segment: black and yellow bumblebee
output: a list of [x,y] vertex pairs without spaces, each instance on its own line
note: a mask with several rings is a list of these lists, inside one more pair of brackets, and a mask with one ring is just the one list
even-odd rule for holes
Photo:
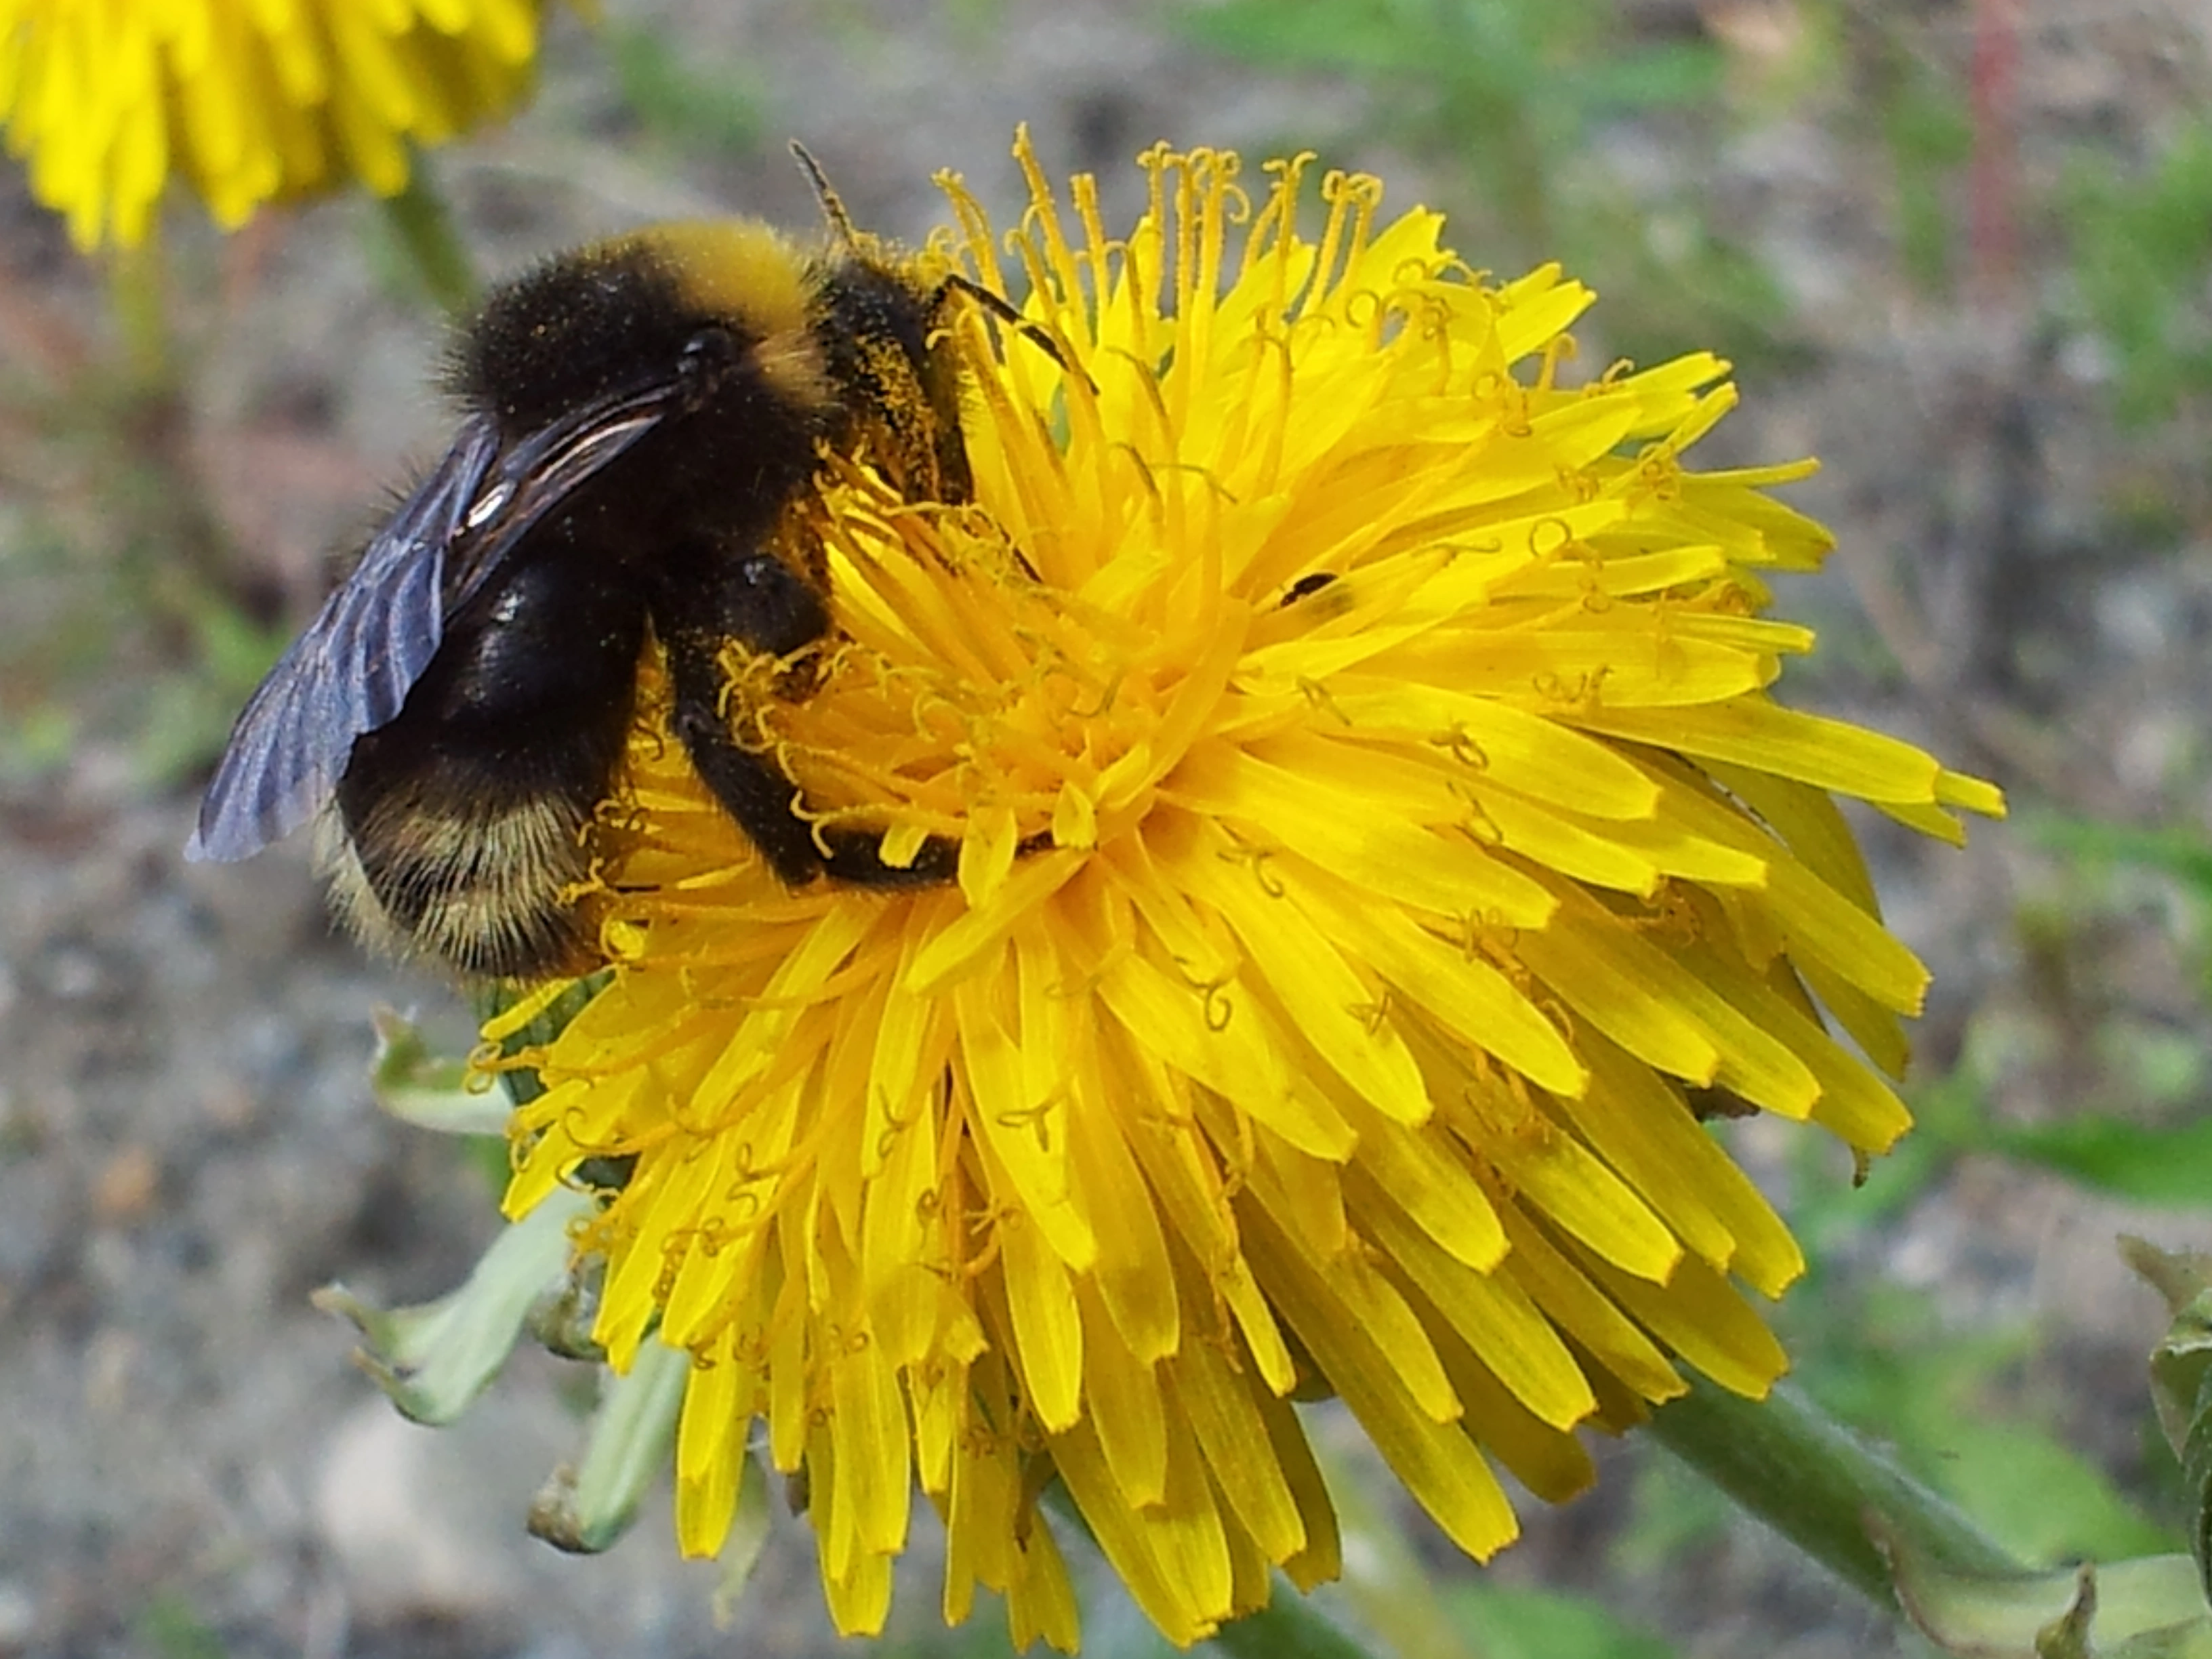
[[679,224],[639,231],[555,258],[495,291],[457,338],[447,380],[465,414],[451,447],[369,540],[356,566],[245,706],[202,804],[189,859],[243,860],[322,811],[319,856],[340,917],[372,945],[441,961],[467,975],[532,979],[597,967],[595,927],[564,899],[592,867],[597,817],[628,740],[642,654],[656,640],[667,661],[674,733],[699,775],[781,880],[898,887],[949,878],[957,848],[935,839],[895,868],[866,830],[813,822],[774,759],[733,739],[721,653],[730,645],[787,658],[825,638],[832,626],[820,558],[783,529],[831,455],[863,457],[908,501],[963,503],[971,488],[960,418],[963,374],[949,333],[951,307],[963,294],[1005,313],[1004,302],[955,276],[926,280],[918,259],[856,233],[817,167],[794,145],[823,204],[830,234],[812,249],[754,222]]

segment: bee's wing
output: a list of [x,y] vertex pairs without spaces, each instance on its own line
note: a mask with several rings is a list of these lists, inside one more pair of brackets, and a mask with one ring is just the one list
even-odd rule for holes
[[441,644],[445,623],[482,587],[543,516],[681,406],[684,381],[675,374],[656,376],[580,407],[502,452],[492,416],[472,416],[439,466],[416,489],[371,543],[355,570],[276,665],[241,713],[204,797],[186,859],[229,862],[251,856],[311,817],[343,774],[356,739],[395,719]]
[[454,614],[484,584],[527,532],[560,502],[627,450],[679,406],[681,382],[665,375],[598,399],[528,435],[507,453],[463,512],[444,565],[442,590],[446,614]]
[[435,651],[443,629],[443,561],[499,452],[496,428],[487,416],[468,422],[448,453],[369,544],[356,568],[263,681],[239,717],[202,805],[185,855],[191,860],[242,860],[285,835],[312,815],[342,772],[356,738],[392,720]]

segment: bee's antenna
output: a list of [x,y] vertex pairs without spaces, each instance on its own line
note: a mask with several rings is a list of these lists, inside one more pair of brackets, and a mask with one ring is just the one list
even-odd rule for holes
[[1065,368],[1056,345],[1006,298],[956,271],[944,278],[944,289],[962,294],[1009,327],[1037,337],[1037,343]]
[[[944,278],[943,290],[960,293],[1046,354],[1063,372],[1075,372],[1056,340],[1047,331],[1029,319],[1003,296],[956,272]],[[1097,390],[1096,382],[1091,382],[1094,393]]]
[[[1024,316],[1005,298],[956,272],[945,277],[938,293],[959,292],[1041,349],[1066,372],[1072,366],[1050,334]],[[830,229],[848,248],[858,248],[860,240],[839,197],[817,161],[801,142],[793,139],[788,148],[815,191]]]
[[857,243],[858,235],[841,199],[816,159],[799,141],[793,140],[788,147],[814,190],[829,225],[840,240],[850,247]]

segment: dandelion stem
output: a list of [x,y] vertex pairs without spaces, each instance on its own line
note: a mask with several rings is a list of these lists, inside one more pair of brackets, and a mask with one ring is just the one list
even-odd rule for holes
[[177,375],[169,327],[167,260],[158,234],[139,246],[118,247],[108,260],[109,298],[124,343],[134,390],[148,398],[172,396],[176,389]]
[[411,155],[408,182],[397,195],[382,198],[384,210],[425,288],[442,309],[453,315],[466,312],[474,306],[478,287],[473,263],[454,229],[449,206],[432,176],[428,157],[418,152]]
[[2012,1576],[2027,1571],[1967,1516],[1793,1389],[1778,1386],[1763,1402],[1747,1400],[1698,1380],[1688,1395],[1654,1412],[1649,1432],[1699,1474],[1870,1599],[1887,1607],[1898,1605],[1894,1577],[1882,1543],[1918,1562],[1976,1576]]

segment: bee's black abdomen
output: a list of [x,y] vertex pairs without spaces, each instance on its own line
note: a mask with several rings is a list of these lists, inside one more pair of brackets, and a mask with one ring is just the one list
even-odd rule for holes
[[595,965],[590,921],[568,891],[590,874],[586,834],[626,742],[645,628],[644,604],[629,583],[573,551],[522,568],[465,610],[396,720],[358,740],[336,793],[337,831],[324,851],[342,916],[372,941],[442,958],[471,975],[532,978]]

